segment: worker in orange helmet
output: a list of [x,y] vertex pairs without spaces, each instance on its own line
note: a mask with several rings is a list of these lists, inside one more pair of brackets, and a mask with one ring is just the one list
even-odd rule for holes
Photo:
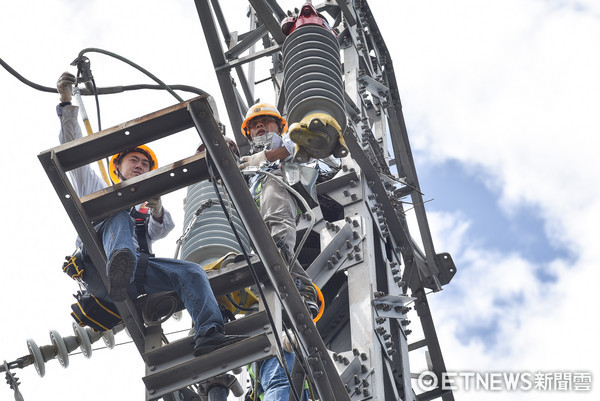
[[[286,167],[295,165],[291,160],[297,146],[288,138],[286,121],[274,106],[268,103],[258,103],[249,108],[241,127],[242,132],[251,143],[250,155],[241,157],[240,169],[258,169],[267,171],[283,179]],[[279,179],[263,174],[256,174],[249,181],[249,186],[272,237],[285,261],[290,263],[296,243],[296,219],[300,202],[286,188]],[[272,357],[253,364],[248,369],[255,384],[254,388],[259,392],[253,397],[266,401],[288,400],[290,387],[285,371],[276,357]],[[290,273],[313,318],[318,318],[319,310],[316,291],[311,279],[297,260],[290,267]],[[284,336],[284,357],[289,368],[293,365],[295,354],[286,336]],[[304,195],[308,202],[317,205],[309,188]],[[308,392],[304,389],[299,389],[303,401],[308,400]]]
[[[259,103],[252,106],[247,112],[241,127],[243,133],[251,142],[251,155],[241,157],[240,169],[256,167],[282,177],[287,163],[291,163],[291,159],[296,145],[289,138],[285,131],[287,127],[287,122],[273,105],[266,103]],[[296,219],[298,212],[299,202],[278,179],[262,174],[257,174],[250,179],[249,186],[258,205],[262,216],[268,228],[275,243],[279,248],[282,255],[287,262],[291,261],[296,243]],[[313,317],[318,315],[317,294],[310,278],[300,264],[296,262],[291,267],[291,274]],[[312,202],[317,205],[313,198],[309,197]]]
[[[223,318],[204,269],[196,263],[183,260],[153,257],[152,242],[165,237],[175,226],[170,214],[162,205],[161,198],[157,197],[131,209],[117,212],[95,224],[95,228],[102,240],[107,259],[106,274],[109,279],[109,288],[106,289],[98,272],[86,256],[84,246],[76,254],[77,261],[84,266],[83,279],[89,292],[97,298],[110,301],[124,301],[128,296],[134,298],[140,295],[174,290],[178,294],[192,318],[195,330],[195,340],[194,355],[198,356],[240,340],[240,336],[225,335]],[[139,145],[114,155],[109,164],[109,173],[114,182],[125,181],[146,173],[158,167],[157,157],[147,145]],[[61,144],[80,138],[82,134],[77,119],[78,107],[71,105],[73,87],[76,83],[75,75],[65,72],[60,77],[57,83],[60,100],[57,110],[61,123],[59,138]],[[87,165],[70,171],[71,181],[79,198],[106,188],[105,182]]]

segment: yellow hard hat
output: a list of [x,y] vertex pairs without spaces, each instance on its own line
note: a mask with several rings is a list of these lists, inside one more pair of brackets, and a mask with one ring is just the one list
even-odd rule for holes
[[114,183],[120,182],[120,178],[118,176],[116,172],[116,168],[115,163],[120,162],[123,157],[129,153],[138,152],[144,154],[148,159],[150,163],[150,172],[158,167],[158,163],[157,158],[155,154],[148,146],[144,145],[140,145],[136,147],[124,150],[119,153],[112,156],[109,163],[109,173],[111,178]]
[[281,126],[281,133],[285,132],[287,128],[287,121],[283,118],[279,112],[276,107],[268,103],[257,103],[250,108],[247,112],[244,120],[241,127],[242,132],[247,138],[251,139],[250,132],[248,128],[248,123],[254,118],[260,116],[271,116],[276,118],[280,120]]

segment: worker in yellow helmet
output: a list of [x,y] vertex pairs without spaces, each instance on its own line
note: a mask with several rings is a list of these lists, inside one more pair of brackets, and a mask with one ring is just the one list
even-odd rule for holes
[[[108,262],[106,268],[110,288],[105,288],[99,273],[86,256],[84,247],[75,255],[76,263],[83,265],[83,280],[86,284],[87,291],[99,299],[118,302],[130,297],[135,298],[140,295],[174,290],[178,294],[192,318],[196,332],[195,339],[194,355],[198,356],[240,340],[240,336],[225,335],[223,318],[203,268],[195,263],[183,260],[153,257],[152,246],[153,241],[166,237],[175,225],[170,214],[162,205],[161,198],[157,197],[129,210],[118,211],[95,225],[95,229],[101,238]],[[110,160],[109,173],[114,182],[124,181],[144,174],[158,167],[157,157],[147,145],[139,145],[116,154]],[[62,144],[82,137],[77,118],[78,108],[70,104],[73,87],[77,81],[71,73],[63,73],[56,84],[61,98],[57,110],[61,123],[59,139]],[[79,198],[106,188],[106,183],[87,165],[70,171],[72,184]]]
[[[266,103],[258,103],[249,108],[241,127],[242,132],[251,143],[250,155],[241,157],[240,169],[260,170],[270,172],[278,178],[262,174],[253,175],[249,182],[249,186],[272,237],[286,262],[291,262],[296,242],[296,219],[300,202],[286,188],[282,183],[288,168],[295,167],[296,172],[300,167],[291,160],[296,147],[286,132],[287,122],[273,105]],[[283,368],[276,357],[271,357],[248,367],[255,384],[253,395],[255,401],[267,401],[288,400],[290,386]],[[319,313],[316,290],[309,277],[297,260],[290,268],[290,273],[311,314],[315,318]],[[289,345],[283,352],[287,364],[291,369],[295,355]],[[311,207],[317,206],[315,199],[310,195],[310,187],[304,194],[307,201],[312,201]],[[303,392],[302,401],[307,400],[307,395]],[[314,173],[316,179],[316,169],[310,168]]]
[[[293,165],[291,160],[295,145],[285,133],[287,122],[273,105],[266,103],[258,103],[249,108],[241,127],[243,133],[249,140],[251,144],[251,155],[241,157],[240,169],[256,167],[284,178],[286,169]],[[278,179],[262,174],[257,174],[250,179],[249,186],[259,206],[260,212],[268,228],[275,243],[279,248],[284,260],[291,261],[296,243],[296,219],[298,212],[299,202]],[[305,301],[314,318],[318,313],[317,294],[311,279],[299,263],[294,263],[291,267],[291,273],[301,294],[305,296]],[[313,202],[313,206],[318,206],[314,198],[307,196],[309,200]],[[315,169],[311,168],[314,173],[315,180],[317,173]]]

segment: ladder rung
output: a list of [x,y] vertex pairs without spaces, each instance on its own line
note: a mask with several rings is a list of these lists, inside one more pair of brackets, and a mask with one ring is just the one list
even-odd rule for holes
[[158,399],[166,394],[195,383],[201,382],[238,367],[246,365],[254,361],[263,359],[273,355],[274,353],[269,340],[267,334],[261,334],[222,348],[205,355],[193,358],[177,365],[160,370],[143,378],[147,391],[149,400]]
[[67,171],[86,165],[110,156],[120,151],[159,139],[195,126],[187,109],[189,102],[208,102],[203,95],[118,125],[98,132],[66,143],[41,153],[45,154],[54,151],[63,169]]
[[[163,369],[193,358],[192,354],[194,345],[193,336],[189,336],[143,354],[143,358],[148,366],[154,366]],[[265,312],[261,311],[242,318],[238,319],[226,324],[225,328],[226,334],[241,335],[247,335],[260,334],[270,330],[269,322]]]
[[163,195],[209,178],[204,154],[197,154],[141,175],[130,179],[86,196],[81,197],[82,206],[89,218],[94,221],[110,215],[117,211],[142,203],[150,198]]

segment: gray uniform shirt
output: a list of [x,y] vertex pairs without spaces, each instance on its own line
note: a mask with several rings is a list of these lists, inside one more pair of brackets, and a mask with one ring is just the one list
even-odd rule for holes
[[[89,165],[86,165],[68,172],[75,191],[79,197],[85,196],[103,189],[108,186],[92,169]],[[61,127],[59,135],[59,140],[61,144],[83,137],[77,117],[78,115],[78,106],[67,105],[62,108]],[[151,215],[148,222],[147,240],[149,251],[152,252],[151,245],[153,241],[166,237],[175,225],[169,212],[164,207],[163,222],[159,223]],[[140,248],[135,234],[134,240],[136,248]],[[138,211],[142,205],[135,206]],[[78,237],[77,244],[78,246],[81,242]]]

